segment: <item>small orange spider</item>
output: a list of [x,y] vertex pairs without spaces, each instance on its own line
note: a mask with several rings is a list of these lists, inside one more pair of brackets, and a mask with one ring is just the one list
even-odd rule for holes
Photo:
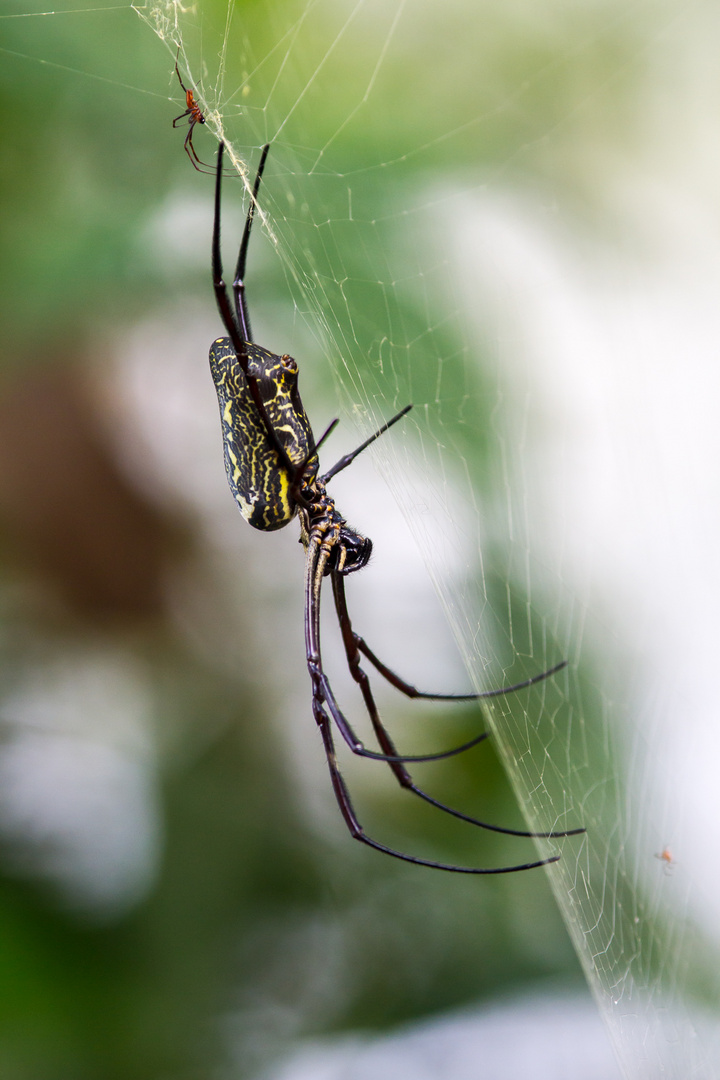
[[214,172],[213,168],[200,160],[196,152],[192,140],[193,131],[196,124],[205,124],[205,117],[194,97],[193,90],[186,88],[181,77],[178,65],[178,57],[176,56],[175,70],[182,89],[186,96],[187,110],[173,120],[173,127],[176,128],[179,122],[189,116],[187,134],[184,143],[184,147],[195,169],[201,172]]
[[654,854],[656,858],[663,862],[663,869],[666,874],[671,874],[676,864],[671,851],[666,845],[661,852]]

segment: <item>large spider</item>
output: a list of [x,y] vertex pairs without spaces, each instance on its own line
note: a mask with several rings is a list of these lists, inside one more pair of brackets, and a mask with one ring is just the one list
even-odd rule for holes
[[[565,667],[565,661],[523,682],[478,694],[444,694],[419,691],[388,668],[353,629],[346,602],[344,577],[367,565],[373,542],[346,525],[325,485],[412,408],[409,404],[356,449],[320,476],[317,450],[337,423],[336,419],[316,442],[298,392],[298,365],[291,356],[274,354],[253,342],[245,294],[245,274],[250,234],[269,145],[263,148],[242,236],[232,289],[234,305],[224,282],[220,250],[221,189],[224,143],[220,143],[217,157],[212,257],[212,274],[217,303],[228,336],[216,339],[210,348],[210,366],[219,401],[227,478],[243,517],[254,527],[267,532],[284,527],[298,514],[306,556],[304,617],[307,663],[312,685],[312,711],[321,733],[335,797],[351,836],[376,850],[405,861],[442,870],[472,874],[497,874],[529,869],[557,861],[559,856],[512,866],[491,869],[460,866],[416,857],[393,849],[366,835],[357,817],[337,763],[332,730],[333,723],[354,754],[387,763],[402,787],[444,812],[485,829],[514,836],[556,838],[582,833],[583,829],[541,833],[525,832],[487,824],[441,803],[416,785],[405,764],[440,759],[466,750],[488,737],[485,732],[451,751],[413,756],[399,754],[378,713],[368,676],[360,664],[364,656],[390,684],[410,698],[467,701],[513,693],[545,679]],[[334,601],[350,673],[359,686],[382,753],[364,748],[338,704],[322,665],[320,642],[320,607],[322,583],[327,575],[331,579]]]

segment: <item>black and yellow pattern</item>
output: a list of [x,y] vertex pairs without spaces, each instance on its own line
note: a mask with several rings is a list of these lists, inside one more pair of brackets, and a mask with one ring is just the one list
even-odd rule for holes
[[[254,527],[267,532],[281,528],[292,520],[298,510],[290,492],[293,480],[272,439],[248,389],[247,379],[229,338],[219,338],[212,344],[209,355],[211,371],[218,397],[222,425],[225,464],[228,481],[243,517]],[[247,342],[248,371],[255,379],[272,428],[290,463],[302,471],[306,478],[316,475],[318,465],[311,428],[298,393],[298,369],[296,361],[288,355],[276,355],[256,344]]]

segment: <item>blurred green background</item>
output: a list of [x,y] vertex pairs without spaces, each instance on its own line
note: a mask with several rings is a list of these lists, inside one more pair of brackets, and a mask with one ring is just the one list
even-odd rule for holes
[[[250,534],[225,488],[216,410],[205,355],[220,327],[209,278],[212,178],[194,171],[170,122],[186,107],[174,73],[173,19],[179,18],[185,59],[206,110],[218,110],[235,152],[251,173],[263,141],[274,139],[262,205],[277,244],[255,235],[250,260],[250,306],[257,341],[300,358],[303,397],[317,431],[350,403],[366,426],[412,399],[422,416],[424,436],[458,455],[481,498],[503,469],[491,422],[499,397],[469,334],[450,260],[442,258],[453,191],[527,184],[542,192],[548,215],[559,198],[593,229],[598,152],[622,154],[637,120],[622,104],[632,99],[644,24],[641,8],[596,20],[583,6],[482,3],[324,5],[260,0],[227,5],[204,0],[192,11],[164,8],[166,43],[127,5],[34,16],[25,2],[0,13],[0,76],[3,102],[0,453],[0,603],[3,607],[0,784],[0,1074],[13,1080],[96,1080],[254,1075],[306,1036],[380,1028],[552,982],[581,985],[580,969],[542,872],[478,881],[397,864],[351,842],[333,803],[310,704],[302,631],[302,557],[294,527],[272,538]],[[462,690],[467,680],[428,584],[394,582],[377,555],[380,595],[351,583],[356,625],[388,663],[419,683]],[[404,796],[368,762],[346,767],[370,835],[420,855],[488,867],[534,858],[530,843],[467,830]],[[510,556],[489,543],[483,568],[484,602],[500,629],[498,676],[520,677],[563,657],[535,609],[529,618]],[[465,757],[421,768],[421,782],[440,798],[502,825],[525,827],[490,744]],[[413,750],[425,735],[427,748],[473,736],[481,719],[475,708],[417,705],[380,693],[386,722]],[[357,478],[337,480],[340,507],[367,534],[378,479],[359,462]],[[231,176],[225,182],[225,260],[230,268],[244,213],[243,185]],[[567,726],[562,690],[549,686],[517,707]],[[360,439],[345,422],[325,457],[349,450]],[[360,711],[328,641],[341,701]],[[195,128],[196,151],[212,162],[215,144],[211,130]],[[396,439],[413,453],[420,431],[410,424]]]

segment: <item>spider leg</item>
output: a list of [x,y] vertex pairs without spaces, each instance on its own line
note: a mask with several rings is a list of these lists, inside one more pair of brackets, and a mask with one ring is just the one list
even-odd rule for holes
[[494,868],[479,868],[462,866],[424,859],[395,850],[373,839],[366,834],[355,813],[347,786],[338,767],[332,734],[331,720],[325,708],[327,683],[323,676],[320,649],[320,600],[322,581],[330,550],[316,537],[311,537],[308,547],[306,567],[305,628],[307,662],[312,682],[312,702],[313,714],[321,733],[334,794],[344,820],[352,836],[366,845],[399,860],[450,872],[481,875],[512,873],[558,862],[559,856],[508,867]]
[[320,448],[338,424],[340,419],[334,418],[327,427],[319,439],[313,442],[311,450],[307,455],[307,459],[303,466],[303,470],[309,460]]
[[[329,681],[323,670],[319,650],[319,621],[315,639],[317,644],[316,652],[308,651],[307,659],[314,690],[327,705],[340,733],[352,752],[359,756],[381,761],[423,762],[440,760],[462,753],[488,738],[488,733],[484,732],[465,743],[448,751],[419,755],[398,755],[394,749],[392,756],[368,750],[357,736],[339,707]],[[308,545],[307,566],[310,567],[310,550],[321,552],[317,557],[313,556],[315,568],[311,577],[306,577],[306,645],[308,640],[308,612],[314,612],[319,620],[320,599],[322,580],[330,553],[331,543],[314,538]]]
[[353,838],[380,852],[409,863],[450,872],[477,875],[492,875],[509,873],[532,869],[559,861],[560,855],[523,864],[496,868],[480,868],[463,866],[425,859],[396,850],[375,840],[366,834],[358,819],[352,804],[347,786],[338,767],[334,749],[329,718],[320,705],[315,714],[316,720],[320,728],[331,778],[334,794],[342,815]]
[[[508,686],[475,693],[460,694],[427,692],[419,690],[414,686],[404,680],[383,663],[369,647],[363,638],[352,630],[344,592],[344,582],[341,575],[333,576],[333,588],[338,616],[341,628],[347,623],[353,643],[352,647],[343,632],[348,658],[352,670],[353,663],[349,653],[362,653],[389,683],[409,698],[442,701],[471,701],[507,695],[529,687],[543,681],[567,667],[568,661],[563,660],[551,668],[518,683]],[[355,662],[359,663],[357,656]]]
[[352,752],[358,756],[388,763],[398,762],[407,763],[418,763],[442,760],[461,754],[489,738],[489,732],[484,732],[470,740],[447,751],[418,755],[399,754],[394,748],[392,752],[380,753],[368,750],[357,736],[339,707],[327,677],[323,672],[320,677],[324,691],[324,697],[337,728]]
[[266,144],[263,148],[254,183],[249,207],[239,251],[233,284],[233,289],[237,322],[245,341],[252,342],[249,314],[245,296],[245,276],[249,241],[257,203],[257,197],[266,161],[270,148],[270,144]]
[[[350,673],[359,686],[377,739],[385,754],[385,758],[400,785],[430,804],[453,816],[490,831],[527,838],[557,838],[584,833],[584,828],[563,831],[533,832],[511,829],[490,824],[463,813],[434,798],[417,785],[403,763],[422,758],[399,757],[392,740],[380,717],[374,698],[369,678],[360,665],[360,638],[353,630],[347,607],[343,577],[337,573],[332,573],[333,592],[338,620],[340,626]],[[474,699],[477,695],[462,696],[425,694],[415,691],[414,696],[443,700]]]
[[215,171],[214,167],[200,159],[195,149],[192,139],[194,128],[197,123],[204,123],[204,120],[198,120],[193,114],[193,110],[189,109],[183,116],[191,115],[188,127],[188,131],[184,143],[184,147],[195,169],[200,173],[214,175]]
[[356,457],[392,426],[410,411],[412,404],[409,404],[383,425],[371,436],[352,452],[346,455],[342,458],[327,472],[320,478],[322,483],[326,483],[334,476],[346,468],[354,461]]
[[409,684],[385,665],[372,651],[362,637],[352,632],[357,647],[390,684],[411,699],[418,699],[449,701],[471,701],[502,696],[519,691],[543,681],[567,666],[568,662],[563,660],[551,668],[518,683],[509,686],[483,691],[479,693],[457,694],[424,692]]
[[[189,156],[193,167],[199,172],[205,175],[215,175],[215,168],[206,163],[198,156],[191,138],[187,137],[185,141],[185,149]],[[230,176],[238,174],[229,171],[226,175]]]
[[[568,662],[564,660],[547,670],[513,685],[475,693],[463,694],[447,694],[423,692],[402,679],[382,662],[359,635],[353,634],[357,648],[364,654],[389,683],[410,698],[419,698],[433,700],[450,700],[467,701],[506,695],[526,688],[544,680],[566,667]],[[327,472],[320,477],[321,482],[326,484],[331,478],[350,465],[360,453],[412,409],[411,403],[383,425],[371,436],[356,449],[342,458]],[[334,423],[323,436],[321,442],[325,439],[332,429]]]
[[175,72],[178,78],[181,87],[183,91],[187,94],[187,89],[184,84],[181,77],[178,65],[180,47],[178,44],[178,49],[176,55],[175,68]]
[[[243,371],[253,402],[284,467],[292,477],[295,473],[295,467],[291,462],[267,414],[256,378],[250,373],[247,340],[244,335],[244,329],[233,311],[224,279],[220,249],[220,222],[222,171],[224,143],[219,142],[216,172],[215,201],[212,246],[212,276],[217,305],[224,325]],[[249,236],[249,228],[246,221],[245,233]]]
[[206,164],[200,160],[196,152],[192,140],[193,131],[197,121],[193,118],[190,122],[184,144],[184,147],[193,165],[197,171],[203,172],[207,170],[200,167]]
[[[172,125],[175,129],[180,121],[190,115],[191,119],[188,123],[189,129],[184,144],[184,148],[188,154],[195,169],[199,172],[210,175],[215,175],[215,167],[205,162],[197,155],[192,138],[193,130],[195,126],[199,121],[193,117],[193,109],[188,109],[174,120]],[[233,169],[223,175],[234,176],[238,175]]]

